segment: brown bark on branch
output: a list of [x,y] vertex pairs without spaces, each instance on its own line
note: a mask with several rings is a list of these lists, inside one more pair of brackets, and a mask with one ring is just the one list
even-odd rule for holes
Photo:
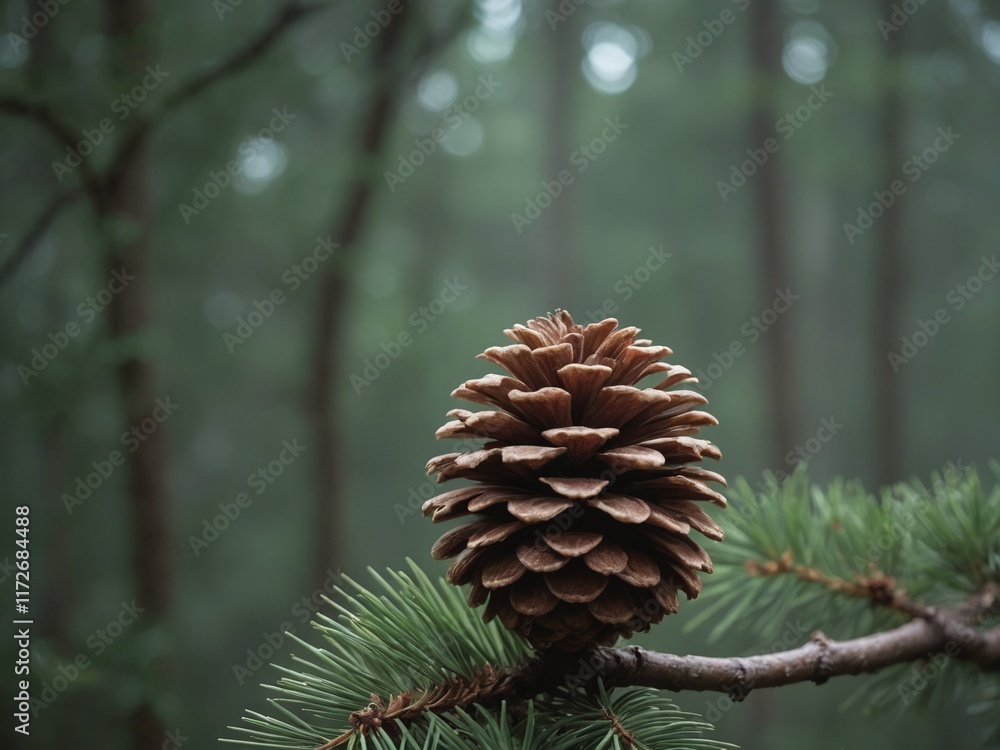
[[726,692],[738,701],[755,689],[776,687],[805,682],[823,683],[832,677],[870,673],[895,665],[909,663],[942,653],[975,663],[987,671],[1000,671],[1000,629],[979,633],[957,623],[944,626],[919,618],[892,630],[845,641],[834,641],[819,632],[813,634],[810,642],[790,651],[740,658],[719,658],[673,655],[647,651],[637,647],[600,650],[594,653],[597,674],[605,680],[620,686],[642,686],[677,691],[711,691]]

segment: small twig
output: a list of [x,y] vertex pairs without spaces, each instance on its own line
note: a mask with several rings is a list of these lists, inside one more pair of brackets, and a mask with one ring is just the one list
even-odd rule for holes
[[[40,125],[56,139],[62,145],[74,150],[82,137],[70,127],[63,123],[60,116],[48,105],[13,96],[0,97],[0,112],[4,112],[12,115],[29,119]],[[85,159],[81,159],[79,167],[84,182],[88,189],[95,189],[98,183],[96,176]]]
[[371,702],[364,708],[351,713],[348,719],[353,728],[320,746],[314,750],[330,750],[345,743],[355,734],[369,735],[381,729],[391,736],[399,735],[398,725],[416,720],[428,712],[440,714],[459,708],[465,709],[475,704],[491,706],[515,695],[509,672],[485,664],[478,673],[469,678],[457,677],[416,694],[406,691],[385,701],[375,693],[371,694]]
[[42,126],[64,145],[74,146],[78,138],[77,134],[70,128],[61,122],[59,116],[44,104],[12,96],[2,96],[0,100],[0,111],[33,120]]
[[35,221],[20,242],[14,251],[0,266],[0,288],[9,281],[31,253],[54,220],[58,217],[62,210],[80,195],[83,189],[77,188],[57,194]]
[[163,115],[182,105],[218,81],[238,71],[254,61],[276,42],[287,28],[306,15],[330,5],[316,5],[306,6],[294,0],[285,5],[277,14],[273,20],[260,34],[213,68],[182,86],[167,97],[160,114]]
[[748,560],[744,568],[750,576],[766,576],[791,575],[803,581],[821,585],[830,591],[852,597],[869,599],[874,604],[899,611],[914,617],[926,617],[926,611],[906,598],[904,591],[896,587],[895,579],[874,568],[869,576],[858,576],[852,581],[836,576],[829,575],[817,569],[806,566],[795,565],[791,551],[787,550],[779,558],[766,561]]
[[352,728],[336,738],[333,739],[316,748],[315,750],[332,750],[332,748],[339,747],[349,740],[357,732],[356,728],[352,727]]
[[629,749],[634,747],[635,732],[628,732],[614,713],[606,709],[602,709],[601,714],[602,718],[610,722],[613,728],[621,738],[625,747]]

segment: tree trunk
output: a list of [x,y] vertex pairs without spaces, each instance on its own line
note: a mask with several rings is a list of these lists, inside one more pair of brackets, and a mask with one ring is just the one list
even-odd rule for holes
[[[164,424],[159,424],[134,451],[125,452],[127,476],[126,496],[129,513],[133,571],[137,605],[143,610],[137,628],[159,627],[170,616],[174,586],[171,512],[166,482],[167,452]],[[143,335],[149,314],[149,258],[151,237],[150,182],[148,143],[145,138],[111,174],[99,197],[102,227],[110,245],[108,274],[124,269],[133,277],[113,298],[109,306],[110,337],[122,341]],[[114,81],[127,84],[140,76],[149,59],[145,36],[149,28],[149,9],[146,0],[107,0],[105,7],[114,50]],[[156,391],[154,365],[141,354],[129,353],[118,367],[118,383],[123,415],[123,429],[129,431],[151,417],[157,398],[164,395]],[[164,742],[165,728],[146,690],[129,719],[130,744],[137,750],[159,747]],[[162,691],[170,669],[166,655],[162,655],[141,678],[144,685]]]
[[[764,359],[764,400],[769,436],[766,451],[768,465],[775,471],[787,468],[783,458],[795,445],[796,379],[791,320],[780,319],[761,337]],[[757,172],[754,193],[757,227],[759,302],[761,310],[771,306],[778,291],[790,287],[783,195],[786,189],[781,169],[781,153],[772,155],[768,163]],[[782,47],[782,29],[779,0],[756,0],[750,7],[750,41],[751,69],[757,80],[757,94],[752,115],[750,133],[752,147],[757,148],[774,135],[776,91],[784,75],[781,63]],[[770,697],[766,697],[757,704],[751,723],[753,736],[766,736],[773,714]]]
[[[542,40],[550,63],[550,87],[546,97],[545,108],[547,128],[545,171],[544,180],[555,180],[560,171],[567,168],[567,157],[572,150],[573,124],[572,113],[573,93],[578,83],[578,37],[574,14],[570,16]],[[573,185],[564,186],[562,195],[552,201],[545,224],[546,229],[545,250],[549,259],[549,283],[546,292],[546,304],[551,312],[558,306],[577,314],[575,305],[579,303],[575,270],[573,222]],[[550,6],[555,12],[561,0],[552,0]]]
[[[769,421],[768,465],[773,469],[785,468],[784,456],[795,444],[796,376],[792,337],[793,329],[789,320],[779,319],[761,338],[765,361],[764,382],[766,411]],[[762,309],[772,305],[777,291],[791,287],[787,256],[787,244],[782,197],[787,190],[781,172],[781,153],[771,156],[769,162],[757,172],[754,188],[759,266],[759,300]],[[775,90],[784,75],[781,64],[782,44],[782,28],[778,0],[759,0],[751,4],[751,53],[752,69],[761,85],[752,115],[751,142],[755,148],[774,136],[775,110],[774,106]]]
[[[902,479],[902,458],[904,454],[903,395],[899,378],[887,361],[887,353],[896,348],[904,326],[902,313],[906,271],[903,247],[903,228],[905,196],[898,196],[895,205],[886,211],[880,220],[875,294],[874,379],[875,393],[876,443],[874,453],[876,460],[876,477],[880,484],[888,484]],[[884,190],[899,177],[904,159],[904,110],[900,87],[900,59],[903,33],[893,33],[887,39],[885,64],[886,84],[883,91],[878,145],[882,160],[877,189]],[[892,13],[892,0],[883,0],[882,18]]]
[[391,21],[381,34],[373,54],[373,65],[377,83],[363,120],[354,176],[345,190],[347,198],[331,229],[331,240],[340,244],[340,263],[322,273],[315,326],[314,356],[310,385],[306,402],[307,419],[316,448],[316,507],[314,581],[318,586],[328,577],[327,570],[336,568],[341,562],[343,539],[341,531],[343,502],[340,469],[343,464],[341,443],[336,422],[335,381],[343,372],[341,357],[344,347],[344,323],[349,287],[347,276],[357,253],[356,245],[366,220],[377,172],[373,168],[381,151],[395,112],[400,84],[395,69],[404,27],[416,12],[405,5],[404,10]]

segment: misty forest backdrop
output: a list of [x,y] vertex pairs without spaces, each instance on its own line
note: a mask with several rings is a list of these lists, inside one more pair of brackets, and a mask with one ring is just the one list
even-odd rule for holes
[[[33,723],[33,747],[167,748],[171,731],[208,748],[245,709],[263,707],[268,654],[291,655],[282,629],[301,635],[337,570],[359,577],[367,566],[400,568],[408,555],[436,573],[428,551],[438,531],[417,510],[433,489],[423,470],[454,386],[492,370],[473,355],[504,340],[501,329],[562,307],[583,323],[613,315],[675,351],[670,361],[693,369],[722,424],[705,435],[721,447],[726,476],[790,472],[803,460],[815,480],[857,476],[872,487],[955,465],[982,467],[997,456],[1000,282],[995,280],[1000,188],[1000,3],[984,0],[880,2],[803,0],[520,2],[271,4],[252,0],[57,2],[5,2],[0,43],[0,127],[3,137],[0,225],[0,387],[5,506],[31,505],[36,691],[83,655],[88,663]],[[974,747],[979,728],[960,711],[866,717],[861,707],[837,709],[861,679],[756,694],[734,708],[724,695],[682,694],[678,704],[718,721],[719,736],[749,748]],[[682,626],[712,593],[710,577],[702,597],[637,641],[677,653],[748,654],[801,643],[817,626],[836,637],[837,623],[790,623],[766,645],[732,632],[715,644]],[[6,531],[0,559],[14,554]]]

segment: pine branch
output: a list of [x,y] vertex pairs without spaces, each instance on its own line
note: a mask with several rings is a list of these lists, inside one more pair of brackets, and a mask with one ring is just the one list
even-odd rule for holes
[[[833,677],[873,673],[892,666],[919,661],[941,653],[974,664],[988,672],[1000,671],[1000,626],[980,633],[965,622],[975,611],[977,619],[982,611],[969,607],[944,611],[927,608],[920,610],[926,619],[915,619],[895,629],[845,641],[835,641],[816,631],[807,644],[788,651],[743,658],[720,658],[666,654],[636,647],[596,649],[578,659],[592,677],[616,687],[643,687],[675,691],[711,691],[728,693],[733,701],[742,701],[753,690],[810,682],[821,685]],[[441,697],[433,704],[425,697],[412,704],[409,695],[396,697],[397,709],[382,710],[381,705],[374,713],[377,717],[376,729],[395,721],[413,722],[424,710],[440,714],[475,703],[488,708],[504,701],[522,702],[554,690],[560,671],[544,668],[545,657],[528,663],[523,672],[486,671],[480,674],[475,691],[456,691],[441,685],[427,692]],[[342,745],[357,731],[367,733],[372,726],[372,712],[361,718],[350,717],[355,729],[320,747],[324,750]],[[631,747],[630,735],[615,714],[605,709],[600,718],[610,722],[625,747]],[[982,601],[992,610],[996,605],[996,590],[983,593]],[[574,677],[563,674],[562,683],[572,683]]]
[[127,136],[112,159],[110,173],[114,174],[119,166],[127,162],[131,154],[142,142],[146,135],[177,109],[206,90],[256,61],[281,39],[285,31],[296,22],[313,12],[331,6],[324,4],[306,6],[295,0],[285,5],[259,34],[222,61],[204,73],[195,77],[166,97],[164,103],[154,116],[141,120]]
[[[1000,672],[1000,627],[979,631],[1000,609],[999,586],[991,584],[962,606],[944,609],[911,605],[917,617],[898,628],[850,640],[835,641],[818,632],[804,645],[789,651],[745,658],[715,658],[657,653],[636,647],[602,648],[576,655],[551,651],[531,653],[526,643],[493,622],[486,624],[462,599],[460,591],[442,581],[435,585],[411,562],[411,575],[391,573],[387,579],[376,576],[381,596],[345,578],[353,591],[340,591],[344,604],[331,603],[339,613],[337,620],[320,614],[316,626],[330,645],[320,650],[292,636],[309,658],[295,658],[298,668],[277,667],[284,675],[273,689],[281,695],[271,703],[288,719],[251,715],[246,719],[254,728],[239,729],[254,744],[272,747],[332,750],[360,739],[386,749],[424,739],[433,727],[444,733],[458,715],[470,721],[468,711],[529,710],[534,704],[537,722],[549,722],[547,732],[570,732],[587,725],[604,726],[625,748],[636,729],[624,712],[604,700],[584,709],[585,696],[606,695],[603,685],[679,691],[721,691],[740,701],[753,690],[807,682],[822,683],[833,677],[869,673],[943,654],[989,672]],[[314,723],[292,712],[293,708],[324,720]],[[660,714],[662,734],[677,728]],[[702,747],[718,746],[706,740]]]
[[[835,482],[826,492],[810,486],[803,474],[756,497],[744,490],[756,514],[729,537],[711,612],[723,614],[717,628],[727,628],[753,608],[779,618],[806,605],[837,600],[882,616],[853,622],[849,636],[835,640],[818,631],[799,648],[751,657],[718,658],[651,652],[638,647],[600,648],[568,655],[556,649],[532,652],[525,641],[469,608],[456,588],[441,580],[436,587],[411,563],[412,577],[397,573],[378,580],[384,592],[381,597],[349,581],[357,592],[337,607],[337,620],[321,615],[317,626],[330,645],[320,650],[291,637],[309,652],[274,685],[281,717],[248,716],[247,744],[291,750],[361,746],[387,750],[483,747],[559,750],[612,745],[652,750],[720,746],[699,734],[707,725],[670,707],[658,691],[719,691],[741,701],[753,690],[809,682],[821,684],[836,676],[880,673],[861,684],[911,700],[916,691],[902,675],[930,662],[950,675],[964,675],[964,685],[990,685],[1000,668],[1000,485],[987,494],[974,471],[936,474],[930,488],[917,484],[892,488],[879,504],[856,483]],[[934,690],[956,695],[954,681],[936,680]],[[982,692],[984,711],[997,702],[997,695]],[[636,688],[611,702],[613,688]],[[901,614],[910,620],[897,626]]]

